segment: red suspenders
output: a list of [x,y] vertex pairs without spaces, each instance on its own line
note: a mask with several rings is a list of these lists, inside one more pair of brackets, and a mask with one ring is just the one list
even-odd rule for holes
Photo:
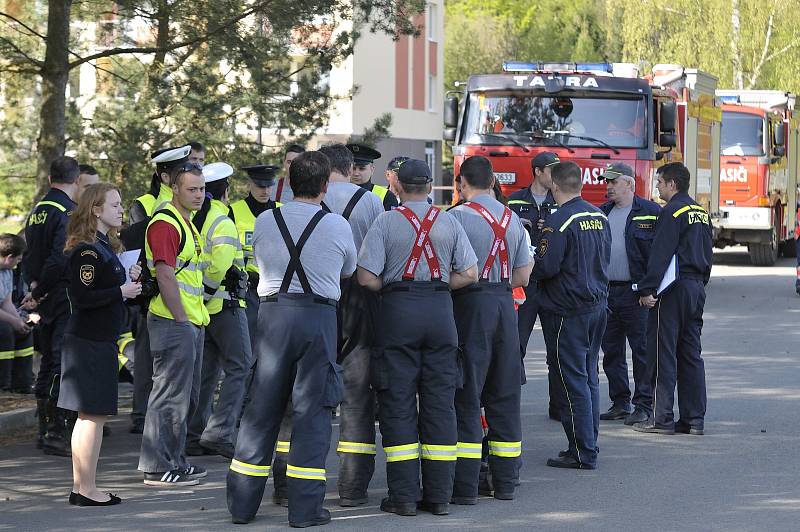
[[508,226],[512,217],[511,210],[507,207],[505,207],[501,221],[498,223],[487,209],[483,206],[477,203],[467,201],[464,205],[471,208],[480,214],[490,225],[494,233],[495,237],[494,241],[482,271],[480,278],[482,280],[488,281],[493,264],[499,252],[500,266],[500,276],[503,281],[510,279],[510,271],[507,245],[505,239]]
[[435,207],[430,207],[422,222],[412,210],[404,206],[400,206],[395,210],[401,214],[412,224],[417,236],[402,277],[404,281],[414,280],[414,275],[423,251],[425,255],[431,275],[432,280],[441,280],[441,275],[440,266],[432,246],[429,235],[432,226],[439,214],[439,209]]
[[275,202],[279,202],[281,198],[285,180],[288,177],[285,177],[278,180],[277,188],[275,196]]

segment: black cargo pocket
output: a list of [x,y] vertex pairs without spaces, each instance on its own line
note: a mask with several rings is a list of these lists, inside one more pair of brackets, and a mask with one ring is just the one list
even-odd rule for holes
[[463,349],[460,345],[457,350],[456,363],[456,389],[463,389],[465,380],[464,355]]
[[370,362],[370,383],[373,390],[378,391],[388,390],[389,386],[389,378],[386,366],[383,349],[381,348],[373,348],[371,353]]
[[325,389],[323,395],[323,402],[322,406],[331,408],[335,408],[341,403],[343,396],[342,366],[336,363],[330,363],[329,365],[325,383]]

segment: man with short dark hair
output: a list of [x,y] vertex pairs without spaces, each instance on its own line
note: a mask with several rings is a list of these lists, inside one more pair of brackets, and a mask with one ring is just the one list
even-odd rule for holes
[[81,195],[88,186],[100,182],[100,178],[97,171],[93,166],[86,164],[80,164],[79,167],[80,173],[76,182],[77,186],[75,201],[79,202]]
[[202,143],[194,141],[192,141],[187,144],[191,147],[191,151],[188,158],[188,161],[202,169],[205,163],[206,149]]
[[[551,174],[552,167],[560,161],[554,152],[541,152],[531,160],[532,178],[530,186],[509,195],[508,205],[520,218],[528,231],[533,245],[539,242],[543,222],[558,205],[551,192],[552,181]],[[524,290],[526,298],[518,310],[518,327],[521,356],[524,359],[529,341],[539,313],[540,299],[537,294],[538,283],[532,278]],[[560,420],[560,407],[557,402],[559,382],[555,361],[547,357],[549,400],[548,412],[551,419]],[[521,381],[525,382],[524,364],[521,368]]]
[[478,282],[453,292],[453,308],[463,359],[464,385],[456,392],[455,406],[458,423],[458,452],[452,501],[457,504],[476,504],[481,465],[483,433],[481,421],[481,405],[483,405],[488,425],[488,459],[493,481],[493,494],[496,499],[509,500],[514,498],[522,445],[522,432],[520,415],[519,342],[512,288],[528,284],[532,267],[527,235],[517,215],[493,196],[494,173],[490,161],[483,156],[473,156],[466,160],[460,167],[461,189],[465,203],[449,211],[465,230],[481,269]]
[[270,196],[273,201],[279,203],[287,203],[293,199],[293,192],[289,180],[289,168],[293,160],[298,156],[306,151],[305,147],[299,144],[289,144],[285,150],[282,167],[282,177],[278,178],[276,186],[270,190]]
[[77,191],[76,181],[80,173],[78,162],[70,157],[60,157],[51,162],[49,179],[51,188],[33,210],[28,219],[25,229],[25,239],[28,246],[22,261],[23,275],[31,290],[23,301],[28,304],[37,303],[41,319],[39,331],[40,350],[42,359],[36,383],[36,395],[40,422],[38,443],[45,453],[66,456],[70,454],[66,433],[67,423],[67,412],[57,407],[60,383],[61,351],[65,329],[71,310],[67,294],[66,257],[64,253],[69,216],[76,205],[74,201]]
[[17,235],[6,233],[0,235],[0,390],[24,394],[31,394],[33,344],[32,343],[31,327],[26,321],[26,314],[20,315],[14,303],[14,270],[21,260],[25,249],[25,240]]
[[374,184],[371,180],[374,173],[374,161],[382,156],[380,152],[368,146],[360,144],[348,144],[347,147],[353,154],[353,167],[351,173],[351,182],[375,194],[381,199],[385,210],[390,210],[398,205],[397,197],[386,187]]
[[560,208],[543,223],[532,276],[539,284],[542,326],[548,355],[555,364],[554,368],[560,384],[558,389],[561,420],[570,446],[556,458],[548,460],[547,465],[553,467],[579,469],[595,469],[597,464],[597,439],[599,423],[599,393],[598,358],[606,317],[611,239],[607,219],[604,213],[581,198],[582,180],[580,168],[573,162],[555,164],[552,169],[552,193]]
[[336,309],[341,292],[340,279],[351,276],[356,267],[356,252],[350,227],[341,216],[321,210],[320,204],[326,194],[331,167],[326,156],[318,152],[305,152],[292,161],[289,176],[295,200],[262,214],[256,222],[253,240],[255,256],[260,271],[259,294],[261,298],[254,379],[251,388],[252,397],[242,418],[235,453],[227,478],[228,508],[234,523],[248,523],[255,517],[262,499],[280,426],[288,400],[292,399],[293,427],[287,467],[289,522],[294,528],[321,525],[330,521],[330,512],[321,506],[325,495],[326,461],[331,437],[331,413],[341,400],[342,391],[341,368],[336,361],[337,324]]
[[[646,343],[648,310],[638,304],[638,298],[633,287],[645,274],[657,221],[661,208],[655,203],[635,195],[635,174],[631,167],[623,163],[608,164],[603,174],[606,183],[608,202],[599,207],[607,216],[612,238],[611,259],[609,270],[609,300],[607,322],[602,344],[603,356],[603,367],[609,383],[609,394],[612,404],[608,411],[600,415],[601,420],[623,420],[627,426],[646,420],[652,407],[652,394],[647,373],[647,360]],[[632,399],[628,379],[628,367],[626,361],[626,339],[631,348],[634,380],[634,391]]]
[[[682,163],[669,163],[657,169],[657,186],[660,197],[667,202],[658,218],[651,254],[647,266],[646,274],[637,285],[640,305],[651,309],[649,314],[647,346],[650,380],[653,391],[653,417],[633,425],[634,429],[641,432],[671,434],[675,432],[699,435],[704,434],[704,418],[706,410],[706,390],[704,364],[702,357],[701,338],[704,305],[706,296],[704,288],[710,277],[713,255],[711,222],[708,213],[687,194],[691,177],[688,169]],[[677,384],[680,419],[675,423],[673,408],[676,383]],[[661,285],[668,269],[673,269],[674,281],[662,289]]]

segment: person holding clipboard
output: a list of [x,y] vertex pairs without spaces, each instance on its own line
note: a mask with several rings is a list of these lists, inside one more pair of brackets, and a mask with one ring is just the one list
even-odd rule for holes
[[[704,364],[701,355],[701,334],[706,285],[709,279],[712,265],[712,229],[708,213],[689,196],[690,173],[682,163],[668,163],[657,170],[657,187],[661,198],[668,201],[658,218],[646,275],[637,285],[640,306],[649,307],[647,349],[650,377],[653,389],[653,415],[648,420],[633,424],[632,429],[642,432],[665,434],[682,433],[700,435],[704,433],[704,418],[706,410],[706,389]],[[674,420],[673,405],[676,383],[678,388],[679,420]]]

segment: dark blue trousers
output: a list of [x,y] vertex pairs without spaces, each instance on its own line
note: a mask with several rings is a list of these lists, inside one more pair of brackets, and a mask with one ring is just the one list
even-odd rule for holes
[[[526,353],[528,344],[537,318],[540,314],[540,310],[537,283],[532,280],[526,288],[525,286],[526,301],[518,308],[518,321],[517,321],[521,355],[523,359]],[[560,411],[560,407],[557,399],[558,395],[559,381],[557,369],[555,366],[555,361],[548,352],[546,356],[546,361],[548,369],[549,413],[556,418]],[[522,384],[526,382],[524,369],[523,365],[522,372]]]
[[555,314],[544,312],[541,317],[545,341],[549,355],[556,361],[556,369],[561,385],[558,389],[562,424],[568,439],[569,450],[577,461],[589,467],[596,467],[598,453],[597,440],[599,424],[599,387],[598,366],[599,352],[606,320],[606,307],[605,302],[588,313],[572,316],[559,316]]
[[703,428],[706,409],[706,390],[704,364],[701,354],[701,335],[705,297],[704,285],[701,280],[679,279],[664,293],[659,297],[656,306],[649,312],[648,337],[648,355],[651,365],[651,384],[654,388],[653,401],[654,420],[657,427],[672,428],[674,421],[673,405],[675,389],[677,384],[680,421],[694,428]]
[[603,357],[603,368],[609,383],[609,395],[613,405],[626,406],[631,403],[631,394],[628,377],[628,369],[626,361],[626,339],[631,348],[632,356],[634,383],[633,404],[648,411],[652,409],[652,392],[647,371],[647,334],[648,309],[639,305],[637,295],[631,288],[630,282],[623,285],[612,285],[609,290],[607,321],[602,343]]

